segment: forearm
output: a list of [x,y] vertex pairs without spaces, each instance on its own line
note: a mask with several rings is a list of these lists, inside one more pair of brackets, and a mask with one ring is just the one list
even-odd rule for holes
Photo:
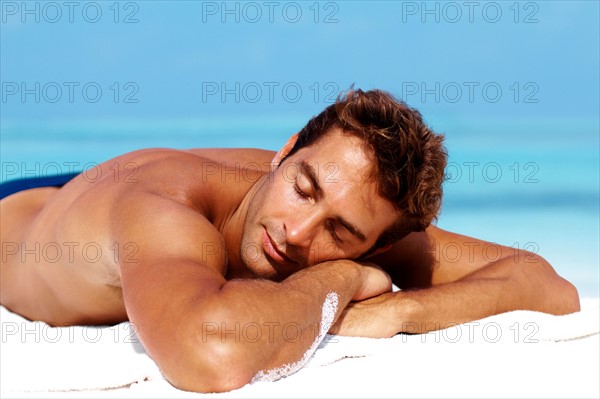
[[448,327],[452,325],[462,323],[513,310],[533,310],[555,314],[564,314],[579,310],[579,301],[576,289],[569,283],[556,274],[550,265],[540,257],[536,257],[533,263],[520,263],[512,257],[507,257],[488,266],[458,281],[439,285],[426,289],[399,292],[389,296],[388,309],[397,315],[393,319],[399,323],[396,327],[399,332],[424,332]]
[[[323,305],[327,295],[331,293],[336,296],[338,305],[334,315],[334,321],[360,288],[360,269],[350,266],[348,261],[321,264],[298,272],[280,283],[264,280],[230,280],[221,290],[220,294],[213,298],[214,308],[224,323],[259,324],[262,336],[267,339],[253,343],[240,341],[240,348],[247,351],[259,369],[277,366],[299,358],[317,337],[322,319]],[[257,360],[257,352],[263,359]],[[289,332],[284,331],[287,326]]]
[[[302,366],[302,362],[307,360],[307,350],[316,349],[318,339],[322,337],[329,327],[322,323],[333,323],[361,286],[360,269],[343,262],[329,262],[299,272],[280,283],[262,280],[230,280],[197,311],[193,334],[197,349],[193,354],[198,358],[191,360],[196,366],[179,373],[177,384],[192,390],[227,390],[236,388],[248,382],[259,373],[268,376],[283,366],[290,372]],[[196,372],[200,372],[213,377],[198,379]],[[220,381],[225,385],[206,386],[207,380],[209,385],[214,381]]]

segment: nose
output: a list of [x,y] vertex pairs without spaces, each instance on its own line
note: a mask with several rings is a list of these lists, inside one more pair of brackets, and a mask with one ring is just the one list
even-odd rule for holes
[[309,248],[318,232],[320,221],[320,217],[318,213],[313,211],[314,212],[306,212],[296,213],[287,220],[284,224],[286,243],[293,246],[305,248]]

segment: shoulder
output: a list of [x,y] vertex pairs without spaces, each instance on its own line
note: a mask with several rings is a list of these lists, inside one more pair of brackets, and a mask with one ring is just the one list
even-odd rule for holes
[[152,184],[153,177],[166,181],[176,181],[179,187],[196,187],[209,183],[238,183],[240,177],[254,178],[269,172],[272,159],[276,153],[268,150],[243,148],[219,148],[179,150],[158,148],[140,150],[129,153],[106,162],[102,166],[114,169],[128,167],[132,174],[140,172],[143,176],[142,185]]
[[105,198],[112,194],[120,197],[124,195],[135,196],[144,193],[151,193],[158,196],[199,208],[209,208],[217,202],[223,205],[239,201],[256,181],[263,175],[268,172],[273,152],[259,149],[203,149],[181,150],[158,148],[153,148],[130,152],[102,163],[92,170],[83,172],[74,182],[73,187],[79,191],[94,192],[96,199],[99,194]]
[[205,163],[213,163],[226,167],[249,168],[255,169],[260,166],[260,168],[263,172],[267,172],[270,165],[271,161],[275,155],[274,151],[261,149],[249,148],[197,148],[184,150],[165,148],[147,148],[126,153],[105,162],[99,165],[101,167],[105,165],[109,166],[113,168],[127,165],[131,168],[138,168],[144,166],[152,166],[158,163],[175,167],[178,163],[189,166],[190,164],[197,165]]
[[160,260],[173,260],[184,259],[204,264],[223,272],[227,262],[223,239],[221,233],[208,216],[194,206],[171,198],[167,196],[145,191],[135,192],[131,191],[122,195],[112,208],[111,215],[109,236],[116,242],[133,242],[139,250],[139,263],[144,264],[150,264]]
[[[214,160],[199,153],[168,149],[145,149],[124,154],[103,163],[87,173],[83,173],[57,192],[48,209],[55,219],[60,219],[61,230],[71,232],[68,237],[84,235],[93,241],[134,242],[150,256],[179,255],[195,258],[201,257],[202,245],[220,249],[223,245],[218,223],[237,207],[257,179],[235,179],[235,174],[222,174],[214,169]],[[219,269],[223,267],[224,260],[215,257],[213,265]]]
[[258,169],[264,173],[268,172],[272,160],[276,154],[274,151],[254,148],[197,148],[188,150],[186,152],[197,156],[205,161],[212,162],[225,168],[236,168],[242,170],[249,169],[254,170]]
[[401,288],[423,288],[460,280],[484,267],[502,259],[513,256],[517,253],[516,249],[495,243],[445,230],[431,224],[425,231],[412,233],[396,243],[386,252],[378,254],[369,259],[381,266],[392,275],[394,282]]

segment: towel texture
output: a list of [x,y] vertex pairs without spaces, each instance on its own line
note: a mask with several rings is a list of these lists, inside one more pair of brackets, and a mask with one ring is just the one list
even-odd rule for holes
[[[600,310],[597,299],[584,302],[582,311],[571,315],[557,316],[528,311],[511,312],[425,334],[400,334],[388,339],[346,337],[327,335],[305,367],[297,373],[276,382],[255,382],[235,391],[211,396],[245,397],[499,397],[598,397],[600,393]],[[203,395],[177,390],[164,379],[154,362],[145,352],[130,323],[123,323],[110,327],[84,327],[78,326],[54,328],[40,322],[31,322],[1,307],[0,318],[2,326],[0,384],[3,397],[197,397]]]

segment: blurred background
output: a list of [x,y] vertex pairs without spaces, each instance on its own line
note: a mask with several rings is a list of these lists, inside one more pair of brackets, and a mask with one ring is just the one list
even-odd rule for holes
[[[88,168],[124,152],[145,147],[257,147],[275,150],[348,87],[385,89],[417,109],[435,131],[445,134],[449,158],[444,205],[438,225],[442,228],[541,254],[586,297],[599,297],[599,47],[599,3],[594,1],[506,1],[495,2],[383,1],[266,1],[250,2],[154,1],[97,1],[93,2],[1,1],[0,69],[1,79],[1,180],[50,175]],[[450,248],[442,256],[455,256]]]

